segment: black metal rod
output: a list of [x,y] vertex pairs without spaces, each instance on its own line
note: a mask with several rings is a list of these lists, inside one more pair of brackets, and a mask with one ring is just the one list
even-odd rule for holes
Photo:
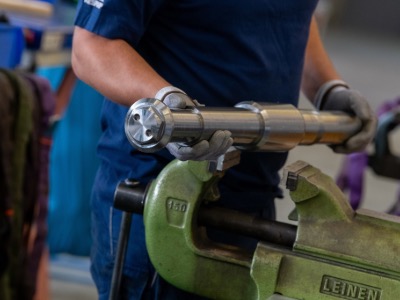
[[[241,212],[215,206],[209,207],[205,206],[201,206],[198,215],[198,224],[204,226],[243,235],[267,242],[273,243],[284,246],[292,247],[296,239],[297,230],[297,226],[272,220],[268,220]],[[147,188],[131,181],[127,181],[120,184],[117,188],[114,200],[114,207],[121,209],[121,210],[133,213],[142,214],[144,208]]]
[[268,242],[278,244],[282,246],[292,247],[296,239],[297,230],[297,226],[290,224],[269,220],[232,210],[218,207],[202,207],[199,209],[198,220],[198,224],[204,226],[227,231]]
[[132,221],[132,213],[126,212],[122,212],[121,226],[118,243],[116,257],[112,276],[111,287],[109,298],[111,300],[117,300],[119,296],[121,282],[123,271],[124,262],[127,249],[130,232],[131,225]]
[[148,185],[143,185],[139,182],[132,179],[127,179],[119,183],[114,193],[114,200],[113,207],[123,211],[132,213],[143,214],[144,204],[147,191]]

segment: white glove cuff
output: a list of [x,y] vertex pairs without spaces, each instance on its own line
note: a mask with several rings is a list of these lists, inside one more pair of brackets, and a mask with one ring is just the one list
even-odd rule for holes
[[341,80],[330,80],[322,85],[318,90],[314,98],[313,102],[316,108],[320,111],[323,106],[327,96],[334,88],[338,87],[342,87],[348,89],[349,89],[349,85],[345,82]]
[[155,98],[161,101],[163,101],[169,94],[174,93],[180,93],[186,95],[187,95],[184,91],[176,87],[172,86],[168,86],[161,89],[156,93]]

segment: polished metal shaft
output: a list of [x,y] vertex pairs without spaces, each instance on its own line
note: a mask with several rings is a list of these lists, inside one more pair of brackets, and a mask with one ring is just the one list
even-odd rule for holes
[[131,106],[126,116],[125,125],[125,132],[128,139],[134,147],[144,152],[154,152],[164,147],[171,142],[176,142],[189,145],[204,139],[209,139],[216,130],[229,130],[232,134],[235,146],[242,150],[265,151],[287,151],[298,145],[310,145],[318,143],[327,144],[340,144],[361,129],[361,122],[356,118],[341,112],[321,112],[310,110],[300,110],[291,105],[283,104],[275,104],[252,102],[241,102],[231,108],[220,108],[199,106],[188,109],[170,109],[163,103],[156,99],[146,98],[138,101]]

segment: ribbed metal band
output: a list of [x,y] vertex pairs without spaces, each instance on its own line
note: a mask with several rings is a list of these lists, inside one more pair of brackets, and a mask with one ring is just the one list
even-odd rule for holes
[[186,95],[187,95],[184,91],[176,87],[172,86],[168,86],[159,90],[156,94],[154,98],[159,100],[162,101],[164,100],[166,96],[172,93],[180,93]]

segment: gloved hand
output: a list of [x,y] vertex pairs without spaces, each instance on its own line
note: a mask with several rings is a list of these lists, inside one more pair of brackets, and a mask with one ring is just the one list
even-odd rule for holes
[[205,160],[215,160],[221,155],[225,153],[232,144],[233,140],[231,137],[231,132],[226,130],[217,130],[211,137],[208,141],[206,140],[201,141],[190,147],[188,146],[183,146],[178,143],[169,143],[166,147],[172,155],[178,159],[183,161],[190,160],[200,161]]
[[351,137],[342,144],[329,146],[337,153],[347,153],[358,152],[364,150],[374,137],[377,123],[377,119],[370,107],[367,101],[358,91],[350,89],[343,81],[334,80],[325,84],[320,90],[324,88],[323,94],[317,95],[317,108],[323,111],[342,111],[354,115],[360,119],[362,123],[362,127],[360,131]]
[[[220,155],[224,154],[233,143],[233,140],[231,136],[231,132],[226,130],[217,130],[208,141],[204,140],[192,146],[184,146],[178,143],[169,143],[166,147],[173,156],[178,159],[183,161],[190,160],[200,161],[205,160],[216,160]],[[165,103],[170,108],[182,108],[198,106],[200,105],[197,101],[192,99],[183,91],[175,87],[170,86],[164,88],[157,92],[155,98]]]

